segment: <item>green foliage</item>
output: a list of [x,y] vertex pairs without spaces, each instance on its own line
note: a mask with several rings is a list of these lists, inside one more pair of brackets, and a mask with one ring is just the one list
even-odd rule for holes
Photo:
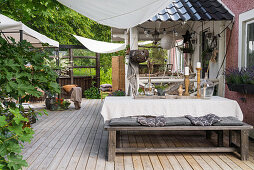
[[156,64],[164,64],[166,57],[167,59],[167,54],[166,50],[165,50],[161,48],[152,48],[150,49],[149,50],[149,57],[153,63],[154,62]]
[[155,85],[155,89],[160,89],[164,90],[169,86],[166,84],[164,85],[162,84],[158,85]]
[[[94,86],[84,91],[84,94],[85,98],[90,99],[100,99],[101,97],[100,90],[96,87]],[[93,84],[95,83],[94,81]]]
[[121,90],[118,90],[110,94],[110,96],[125,96],[125,92]]
[[100,83],[103,84],[112,84],[112,68],[107,69],[107,70],[103,68],[101,68],[100,71]]
[[[5,15],[15,20],[21,21],[28,26],[37,31],[57,41],[61,44],[80,44],[72,35],[77,35],[97,40],[111,42],[111,32],[110,27],[99,24],[92,20],[61,4],[55,0],[0,0],[0,8],[1,14]],[[101,54],[101,66],[107,69],[111,67],[111,56],[117,54]]]
[[42,64],[45,59],[51,60],[50,59],[47,54],[39,49],[33,49],[30,43],[24,41],[17,43],[12,38],[12,44],[10,44],[4,39],[0,36],[0,66],[1,64],[0,71],[1,75],[0,76],[0,90],[1,88],[0,95],[3,96],[10,96],[13,98],[18,99],[21,97],[25,98],[31,96],[39,97],[43,94],[36,89],[39,88],[48,91],[55,92],[59,92],[59,87],[55,80],[57,76],[55,72],[51,70],[49,66]]
[[22,169],[23,166],[27,166],[27,165],[26,161],[22,159],[22,155],[20,155],[21,151],[22,146],[23,147],[22,143],[26,142],[30,142],[31,139],[34,132],[32,129],[27,127],[23,128],[24,122],[28,122],[28,119],[26,118],[21,114],[19,109],[3,109],[1,106],[0,111],[0,132],[1,130],[0,137],[0,169],[8,169],[15,170]]

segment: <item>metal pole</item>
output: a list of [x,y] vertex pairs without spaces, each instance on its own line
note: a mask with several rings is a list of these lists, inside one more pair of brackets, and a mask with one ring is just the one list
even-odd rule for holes
[[23,41],[23,30],[19,30],[20,34],[20,42]]

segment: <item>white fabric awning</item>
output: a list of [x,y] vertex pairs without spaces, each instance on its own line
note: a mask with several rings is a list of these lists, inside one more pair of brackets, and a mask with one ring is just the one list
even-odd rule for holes
[[[41,47],[43,43],[44,44],[49,44],[49,46],[54,47],[59,47],[59,42],[56,41],[51,39],[46,36],[41,34],[34,30],[28,27],[24,24],[22,22],[18,22],[12,19],[1,14],[0,15],[0,31],[2,31],[4,33],[5,37],[10,37],[14,38],[16,42],[20,41],[20,30],[23,30],[23,39],[29,42],[35,47]],[[3,37],[2,33],[1,36]]]
[[[93,52],[98,53],[113,53],[118,51],[123,50],[126,48],[126,44],[122,43],[112,43],[100,41],[95,40],[75,35],[73,35],[78,41],[88,49]],[[153,42],[151,41],[146,41],[144,42],[139,42],[138,45],[145,45],[150,44]]]
[[126,46],[126,45],[122,43],[112,43],[100,41],[90,39],[82,37],[75,35],[73,35],[76,39],[88,49],[91,51],[98,53],[111,53],[126,49],[125,48]]
[[148,20],[160,12],[168,6],[174,0],[57,0],[61,3],[70,8],[91,19],[101,24],[111,26],[109,27],[124,28],[130,28],[142,23]]

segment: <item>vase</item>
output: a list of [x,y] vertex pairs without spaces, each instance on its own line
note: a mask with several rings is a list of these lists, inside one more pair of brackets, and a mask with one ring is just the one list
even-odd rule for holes
[[157,91],[158,96],[165,96],[165,92],[164,89],[162,89],[158,88]]

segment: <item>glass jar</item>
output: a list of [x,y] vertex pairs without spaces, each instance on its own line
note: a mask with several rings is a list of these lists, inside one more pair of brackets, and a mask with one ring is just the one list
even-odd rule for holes
[[146,84],[144,88],[145,92],[145,95],[148,96],[153,96],[154,94],[154,85],[151,83],[147,83],[149,84]]
[[214,88],[214,83],[208,79],[208,73],[205,73],[205,78],[201,83],[200,85],[201,89],[201,97],[204,98],[211,98],[213,96]]

